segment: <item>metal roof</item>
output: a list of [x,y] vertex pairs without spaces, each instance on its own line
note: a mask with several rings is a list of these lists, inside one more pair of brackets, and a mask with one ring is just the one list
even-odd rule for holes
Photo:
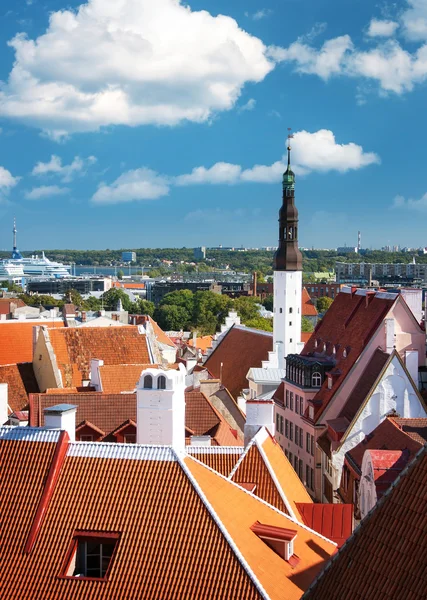
[[44,442],[57,443],[61,432],[59,429],[50,429],[15,426],[4,426],[0,428],[0,439],[6,440],[38,442]]
[[164,446],[114,443],[98,442],[74,442],[69,444],[67,456],[95,458],[135,460],[164,461],[176,461],[177,457],[171,446]]
[[247,376],[250,377],[256,382],[260,382],[275,383],[280,384],[282,380],[286,375],[286,370],[282,369],[276,369],[266,368],[268,369],[260,368],[251,368]]

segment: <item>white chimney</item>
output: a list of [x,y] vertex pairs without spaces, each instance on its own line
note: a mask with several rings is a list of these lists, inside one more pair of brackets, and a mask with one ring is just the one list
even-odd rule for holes
[[75,442],[76,418],[77,407],[75,405],[67,404],[59,404],[44,409],[44,419],[45,427],[48,428],[65,430],[68,434],[71,441]]
[[246,422],[244,428],[244,440],[245,448],[261,427],[265,426],[274,438],[275,433],[274,414],[274,402],[270,400],[261,400],[255,399],[246,401]]
[[388,354],[392,354],[395,344],[395,325],[394,318],[385,318],[385,325],[386,347],[386,351]]
[[103,392],[100,370],[99,368],[104,365],[104,361],[101,359],[91,359],[90,364],[90,384],[94,387],[97,392]]
[[8,419],[8,383],[0,383],[0,426],[5,424]]
[[142,372],[137,389],[137,444],[164,445],[172,446],[179,451],[185,451],[185,367],[181,364],[178,370],[165,370],[149,368]]

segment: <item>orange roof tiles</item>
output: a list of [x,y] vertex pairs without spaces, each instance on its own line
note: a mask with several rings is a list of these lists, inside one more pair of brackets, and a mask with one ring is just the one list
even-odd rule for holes
[[[211,347],[213,339],[213,335],[207,335],[205,336],[201,336],[196,338],[196,348],[202,351],[203,355],[205,353],[207,349]],[[191,338],[188,342],[188,346],[194,347],[194,340]]]
[[313,302],[305,286],[302,289],[302,316],[318,316],[318,312],[316,307]]
[[144,364],[121,364],[119,365],[104,365],[99,367],[99,371],[101,379],[102,389],[104,393],[113,394],[124,392],[134,391],[139,381],[141,373],[143,370],[149,367],[155,367],[158,365]]
[[197,446],[193,448],[191,446],[186,448],[187,452],[196,459],[205,464],[217,472],[227,477],[228,477],[235,466],[243,451],[243,447],[222,448]]
[[33,329],[37,326],[47,325],[50,327],[61,328],[65,327],[62,322],[48,322],[43,320],[39,322],[0,322],[0,365],[12,364],[28,362],[32,362],[33,358]]
[[[214,510],[271,600],[297,600],[325,564],[325,560],[335,552],[337,546],[330,542],[259,500],[253,495],[245,491],[228,480],[218,475],[202,464],[189,457],[184,461]],[[270,526],[295,530],[297,534],[294,543],[294,554],[300,559],[297,565],[293,566],[277,554],[251,530],[251,526],[258,521]],[[230,594],[230,599],[238,596]]]
[[[0,564],[0,578],[2,582],[2,600],[49,598],[57,600],[100,600],[142,598],[146,600],[184,600],[207,597],[227,600],[231,598],[260,599],[261,595],[181,465],[177,460],[121,459],[67,455],[64,459],[42,524],[30,554],[26,555],[23,551],[56,444],[15,441],[1,441],[3,479],[2,490],[3,509],[2,514],[2,560]],[[73,580],[59,577],[75,530],[110,532],[119,532],[120,538],[107,580],[103,582],[83,579]],[[100,444],[70,444],[73,448],[83,447],[88,450]]]
[[248,387],[246,376],[250,368],[262,367],[262,360],[268,360],[268,352],[272,350],[273,342],[272,334],[243,327],[233,326],[224,337],[209,357],[208,357],[204,366],[210,371],[215,378],[221,378],[221,382],[230,392],[232,396],[236,399],[242,390]]
[[162,344],[175,348],[175,344],[172,341],[154,320],[150,317],[148,317],[149,321],[151,324],[157,341]]
[[35,393],[39,391],[37,383],[34,374],[32,363],[26,363],[15,365],[0,365],[0,383],[8,383],[8,401],[9,413],[19,411],[28,405],[28,393]]
[[20,299],[18,298],[0,298],[0,314],[7,314],[12,312],[15,308],[24,307],[27,305]]
[[125,282],[118,281],[116,282],[112,282],[112,287],[120,288],[125,289],[145,289],[145,283]]
[[357,600],[362,599],[377,600],[425,600],[427,585],[426,557],[427,553],[427,445],[422,448],[414,459],[368,515],[362,521],[351,537],[329,564],[304,596],[305,599],[322,600]]
[[138,327],[130,326],[116,328],[67,328],[60,330],[48,330],[50,340],[56,356],[57,363],[62,375],[64,387],[81,386],[82,380],[88,378],[90,370],[90,362],[92,358],[102,359],[106,365],[131,364],[150,364],[150,356],[146,336],[140,333]]

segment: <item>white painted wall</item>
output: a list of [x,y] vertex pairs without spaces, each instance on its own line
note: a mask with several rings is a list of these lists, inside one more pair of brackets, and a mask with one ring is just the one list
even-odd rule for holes
[[393,409],[402,417],[409,418],[426,417],[427,415],[417,393],[397,357],[395,356],[390,363],[368,402],[347,434],[343,443],[333,455],[332,461],[334,470],[334,489],[339,488],[345,454],[359,443],[381,423]]
[[274,402],[270,401],[250,401],[246,402],[246,422],[244,428],[244,444],[247,445],[256,434],[263,425],[269,430],[270,434],[274,437],[275,433],[274,410]]
[[[151,368],[143,371],[137,388],[137,443],[151,445],[170,445],[179,451],[185,451],[185,368],[180,364],[180,370],[164,370]],[[153,389],[144,388],[144,380],[147,374],[153,377]],[[158,389],[157,379],[163,375],[166,379],[166,389]]]
[[359,490],[359,506],[362,519],[367,515],[369,511],[373,508],[377,501],[377,495],[374,477],[374,472],[371,455],[367,450],[364,454],[362,463],[361,476]]
[[[279,343],[279,348],[284,359],[289,354],[299,353],[301,348],[301,309],[302,287],[302,272],[298,271],[274,271],[274,308],[273,331],[273,348]],[[279,365],[283,364],[279,357]]]
[[75,442],[76,418],[76,413],[77,407],[61,412],[55,412],[49,413],[49,410],[54,407],[49,408],[44,410],[44,417],[45,427],[49,428],[65,430],[69,434],[70,441]]
[[4,424],[8,419],[8,383],[0,383],[0,426]]

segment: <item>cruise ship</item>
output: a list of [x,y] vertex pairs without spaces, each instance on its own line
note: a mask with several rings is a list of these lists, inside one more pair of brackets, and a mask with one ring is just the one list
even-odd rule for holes
[[42,251],[42,257],[35,255],[24,259],[17,247],[17,237],[16,220],[14,220],[13,235],[13,249],[11,258],[0,261],[0,279],[3,272],[6,279],[10,279],[18,277],[43,277],[56,278],[69,277],[71,266],[49,260]]

